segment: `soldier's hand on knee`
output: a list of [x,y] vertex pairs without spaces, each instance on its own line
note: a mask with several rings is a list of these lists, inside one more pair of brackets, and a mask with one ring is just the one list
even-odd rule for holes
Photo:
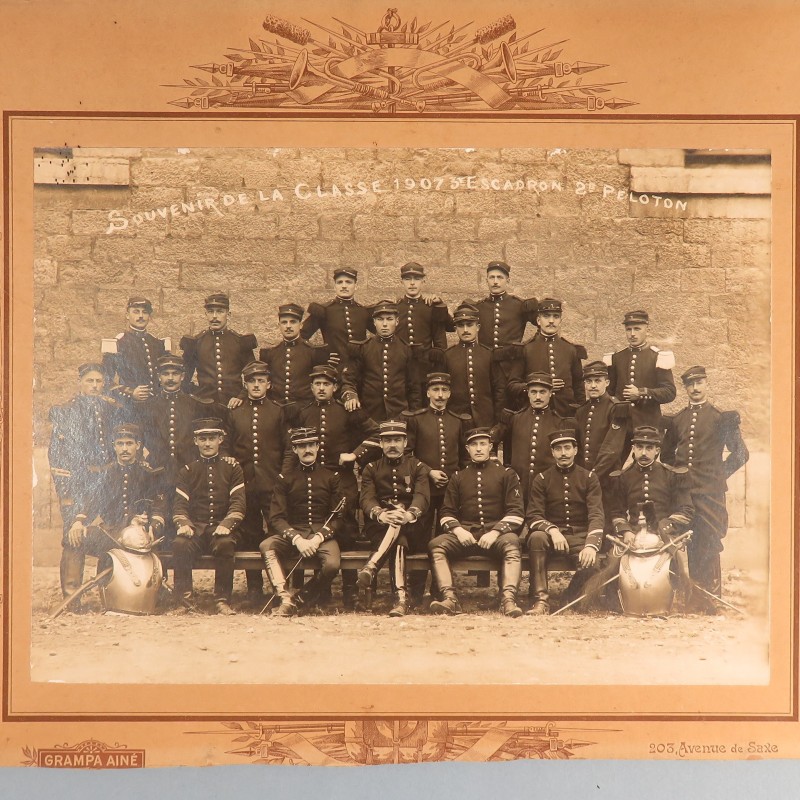
[[176,533],[178,537],[179,536],[190,538],[194,536],[194,530],[189,524],[184,524],[179,526]]
[[242,405],[243,401],[241,398],[234,397],[229,400],[227,405],[228,409],[234,409]]
[[478,541],[478,545],[483,549],[487,549],[491,548],[496,541],[499,535],[499,531],[493,530],[486,533],[484,533]]
[[548,531],[555,550],[561,552],[566,552],[570,549],[566,539],[559,529],[555,527],[551,527]]
[[393,509],[389,510],[384,510],[378,517],[378,521],[387,525],[401,525],[405,523],[406,517],[405,512],[401,509]]
[[78,547],[86,535],[87,530],[82,521],[75,521],[68,531],[68,540],[71,546]]
[[580,551],[578,559],[579,561],[579,565],[583,568],[588,568],[594,566],[596,562],[597,552],[595,548],[586,546]]
[[216,529],[213,534],[215,536],[229,536],[231,532],[230,529],[222,525],[218,525]]
[[475,542],[474,538],[471,533],[461,526],[454,528],[452,532],[456,535],[458,539],[461,544],[466,546],[474,544]]

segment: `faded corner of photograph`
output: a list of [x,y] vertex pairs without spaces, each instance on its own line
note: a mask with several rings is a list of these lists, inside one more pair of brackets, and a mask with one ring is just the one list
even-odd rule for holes
[[[258,683],[267,660],[277,673],[320,684],[571,683],[617,684],[755,685],[769,682],[771,162],[767,150],[499,148],[457,149],[43,148],[34,152],[34,522],[31,674],[35,681],[114,683],[161,682]],[[311,501],[286,476],[322,465],[347,501],[344,512]],[[517,483],[490,490],[469,483],[483,462]],[[557,483],[576,466],[595,476],[596,490]],[[458,529],[473,538],[471,545],[428,546]],[[559,431],[571,432],[574,461],[561,463]],[[413,468],[421,471],[425,507],[418,507]],[[452,439],[434,416],[443,410],[454,420]],[[302,430],[317,452],[304,463]],[[205,461],[221,458],[214,487]],[[336,405],[334,422],[318,411],[324,401]],[[399,456],[388,452],[392,436],[401,439]],[[482,462],[481,434],[493,452]]]

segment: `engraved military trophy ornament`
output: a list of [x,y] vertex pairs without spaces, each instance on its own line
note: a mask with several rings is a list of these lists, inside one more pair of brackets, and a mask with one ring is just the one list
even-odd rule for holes
[[334,18],[339,30],[302,18],[310,29],[269,13],[263,21],[263,29],[275,38],[249,40],[249,48],[233,48],[225,56],[227,62],[194,65],[211,76],[184,80],[183,88],[191,89],[190,95],[170,102],[184,109],[242,108],[263,109],[300,108],[329,111],[370,111],[374,114],[413,114],[484,111],[619,110],[637,103],[618,97],[605,97],[618,82],[595,81],[592,74],[608,65],[560,58],[566,39],[539,45],[544,28],[519,36],[515,20],[510,13],[476,29],[472,23],[464,24],[402,21],[396,8],[389,8],[375,31],[366,32],[345,21]]

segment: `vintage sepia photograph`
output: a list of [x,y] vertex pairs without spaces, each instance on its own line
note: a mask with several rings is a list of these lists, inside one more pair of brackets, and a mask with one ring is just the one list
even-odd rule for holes
[[775,433],[771,416],[772,159],[770,149],[565,147],[38,147],[33,154],[33,519],[30,674],[33,683],[140,684],[766,686],[770,681],[770,487]]

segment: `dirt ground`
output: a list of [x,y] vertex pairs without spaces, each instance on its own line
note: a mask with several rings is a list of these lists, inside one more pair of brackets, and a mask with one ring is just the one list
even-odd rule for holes
[[[372,613],[329,613],[278,620],[241,607],[245,589],[243,572],[236,575],[234,606],[241,609],[234,617],[215,616],[211,612],[212,572],[195,572],[195,586],[203,598],[199,615],[168,611],[149,617],[103,615],[96,589],[89,592],[85,604],[91,613],[47,619],[60,600],[57,567],[34,567],[31,671],[33,680],[87,683],[259,683],[266,663],[272,673],[305,683],[496,684],[501,682],[531,684],[765,684],[769,679],[766,573],[760,569],[743,569],[729,565],[724,571],[724,598],[747,613],[725,612],[717,616],[675,615],[665,619],[639,619],[607,614],[565,614],[542,618],[506,619],[496,609],[496,587],[477,588],[474,576],[457,576],[456,587],[467,614],[450,619],[419,612],[397,620],[386,616],[389,599],[384,570]],[[567,575],[551,576],[551,590],[555,596],[566,586]],[[338,578],[334,585],[334,604],[341,607]],[[527,592],[527,578],[523,578],[522,597]],[[289,667],[304,663],[302,672]]]

